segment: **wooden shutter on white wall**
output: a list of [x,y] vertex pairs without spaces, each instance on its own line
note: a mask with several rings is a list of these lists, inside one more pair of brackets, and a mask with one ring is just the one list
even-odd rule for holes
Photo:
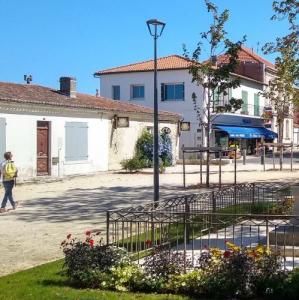
[[3,155],[6,151],[6,119],[4,118],[0,118],[0,154],[2,159],[3,159]]
[[66,122],[65,127],[65,157],[66,161],[70,161],[87,160],[88,158],[88,124],[85,122]]

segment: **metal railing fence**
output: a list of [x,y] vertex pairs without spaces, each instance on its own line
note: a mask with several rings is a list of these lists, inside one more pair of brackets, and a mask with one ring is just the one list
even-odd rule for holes
[[230,241],[238,246],[251,248],[261,243],[276,253],[280,254],[284,260],[284,267],[291,268],[297,265],[297,255],[299,258],[299,216],[290,215],[288,210],[283,211],[279,210],[287,200],[292,199],[290,186],[282,184],[267,184],[257,183],[255,184],[243,184],[212,191],[178,197],[154,203],[113,211],[107,211],[107,243],[127,249],[138,261],[157,245],[167,245],[174,251],[183,251],[186,259],[190,257],[192,262],[196,263],[196,257],[203,251],[210,247],[216,247],[225,250],[226,246],[225,241]]

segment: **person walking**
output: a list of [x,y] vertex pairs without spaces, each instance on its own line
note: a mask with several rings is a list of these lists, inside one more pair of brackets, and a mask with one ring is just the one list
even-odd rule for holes
[[12,156],[13,156],[11,152],[5,152],[4,154],[4,158],[5,160],[1,163],[0,170],[2,176],[3,184],[5,192],[3,200],[1,205],[0,212],[5,212],[6,210],[6,206],[8,200],[14,210],[18,206],[18,202],[15,202],[13,198],[12,191],[15,184],[16,179],[18,170],[17,169],[13,161],[12,160]]

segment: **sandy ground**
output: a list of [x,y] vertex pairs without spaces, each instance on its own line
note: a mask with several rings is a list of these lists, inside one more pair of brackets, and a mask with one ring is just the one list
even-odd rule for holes
[[[140,204],[151,200],[153,195],[152,178],[151,170],[139,174],[100,173],[92,176],[83,176],[65,180],[58,182],[24,185],[17,186],[14,191],[15,199],[22,203],[17,210],[0,214],[0,251],[1,255],[0,268],[0,276],[63,257],[60,247],[60,243],[69,232],[82,238],[86,229],[98,229],[105,230],[105,210]],[[293,182],[299,178],[299,171],[266,171],[256,171],[260,166],[244,166],[238,161],[238,182],[269,181],[281,180]],[[166,174],[160,175],[161,199],[184,193],[189,193],[193,190],[185,191],[182,187],[182,166],[167,168]],[[188,186],[199,182],[198,166],[186,166],[187,174],[186,179]],[[227,165],[222,168],[222,177],[224,182],[233,182],[233,165]],[[218,182],[218,166],[212,166],[211,182]]]

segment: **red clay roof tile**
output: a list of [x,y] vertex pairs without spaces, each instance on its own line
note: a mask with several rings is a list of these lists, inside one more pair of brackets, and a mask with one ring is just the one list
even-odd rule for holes
[[[263,63],[269,68],[273,70],[275,70],[275,65],[270,62],[267,60],[266,60],[254,52],[250,49],[244,46],[242,46],[241,49],[238,54],[239,56],[238,60],[243,62],[245,61],[249,61]],[[228,56],[225,54],[218,56],[217,59],[218,62],[225,62],[228,60]]]
[[[117,73],[136,72],[149,71],[153,71],[154,69],[154,62],[153,60],[149,60],[143,62],[131,64],[123,66],[112,68],[96,72],[95,75],[100,75]],[[157,69],[160,70],[182,69],[186,69],[190,66],[190,61],[187,59],[181,56],[177,55],[170,55],[170,56],[159,58],[157,60]]]
[[[96,72],[95,75],[104,75],[121,73],[134,72],[140,72],[153,71],[154,67],[154,60],[150,60],[142,62],[122,66],[101,70]],[[190,65],[190,60],[189,60],[182,56],[176,55],[169,55],[171,56],[162,57],[157,60],[157,70],[187,69]],[[239,61],[251,61],[263,63],[269,68],[275,70],[275,65],[253,52],[252,50],[246,47],[242,46],[242,48],[239,54]],[[218,56],[218,62],[223,62],[227,61],[228,56],[224,54]]]
[[[78,93],[76,98],[71,98],[62,94],[57,90],[37,85],[20,84],[0,82],[0,101],[14,102],[23,103],[45,105],[73,108],[97,110],[109,112],[127,113],[153,115],[153,109],[139,105],[137,105],[102,97],[98,97],[86,94]],[[175,113],[164,111],[159,111],[159,118],[168,120],[179,119],[180,115]]]

